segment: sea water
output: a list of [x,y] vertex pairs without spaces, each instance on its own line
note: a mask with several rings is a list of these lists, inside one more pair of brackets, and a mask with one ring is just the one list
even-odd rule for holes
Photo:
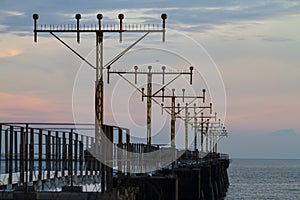
[[230,185],[225,200],[237,199],[250,200],[258,199],[269,200],[285,200],[300,200],[300,160],[277,160],[273,159],[268,160],[262,159],[232,159],[228,170]]

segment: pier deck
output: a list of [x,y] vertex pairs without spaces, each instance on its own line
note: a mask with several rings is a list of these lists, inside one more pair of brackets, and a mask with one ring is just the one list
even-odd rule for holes
[[[0,128],[0,152],[1,156],[0,181],[0,199],[29,199],[66,199],[66,195],[73,199],[115,199],[119,198],[128,199],[218,199],[225,196],[229,184],[227,170],[229,163],[228,154],[208,153],[204,156],[199,151],[182,151],[175,149],[130,142],[129,129],[106,125],[102,127],[105,135],[112,143],[112,145],[97,143],[94,137],[78,133],[77,130],[94,131],[92,125],[84,124],[75,126],[74,124],[43,124],[1,123]],[[155,160],[140,155],[140,153],[154,152],[161,150]],[[175,154],[183,154],[174,162],[166,165],[165,157],[171,156]],[[117,136],[117,142],[115,143],[113,136]],[[107,158],[102,162],[103,157]]]

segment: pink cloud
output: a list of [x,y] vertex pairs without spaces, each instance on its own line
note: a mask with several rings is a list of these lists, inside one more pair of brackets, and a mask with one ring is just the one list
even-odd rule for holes
[[61,121],[65,122],[67,121],[71,121],[69,116],[72,116],[70,106],[62,104],[58,104],[54,102],[50,99],[47,99],[28,94],[18,94],[4,93],[0,93],[0,120],[3,121],[54,121],[56,122]]
[[16,56],[21,54],[22,52],[21,50],[17,49],[8,49],[4,50],[1,50],[0,53],[0,58],[3,58]]
[[253,118],[257,119],[258,117],[269,116],[271,115],[269,114],[280,112],[280,110],[261,110],[259,111],[254,111],[239,113],[228,114],[226,117],[227,120],[229,121],[245,119],[249,119]]

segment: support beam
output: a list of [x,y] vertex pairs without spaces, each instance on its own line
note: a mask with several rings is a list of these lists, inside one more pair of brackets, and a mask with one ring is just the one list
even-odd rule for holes
[[185,125],[185,150],[189,149],[188,148],[188,110],[187,105],[186,103],[185,110],[185,117],[184,121]]
[[43,161],[42,163],[43,155],[43,146],[42,148],[43,142],[43,130],[41,129],[39,130],[38,139],[38,179],[41,180],[42,178],[42,167]]
[[67,151],[66,136],[66,132],[63,132],[63,137],[62,141],[63,139],[62,143],[63,147],[62,145],[62,176],[65,176],[65,170],[69,169],[67,167]]
[[5,132],[5,173],[9,173],[9,146],[8,133],[8,129],[6,129]]
[[174,148],[175,148],[175,119],[176,121],[175,114],[175,96],[171,98],[171,147]]
[[10,126],[9,137],[9,171],[8,184],[12,184],[13,172],[13,139],[14,127],[12,126]]
[[151,135],[152,137],[151,128],[151,114],[152,102],[151,98],[152,94],[152,79],[151,66],[148,66],[149,72],[147,75],[147,144],[150,145],[151,145]]
[[71,185],[72,187],[73,185],[73,130],[72,128],[70,133],[69,131],[69,138],[68,142],[69,140],[68,149],[69,147],[68,152],[68,176],[70,177]]
[[[3,136],[2,131],[2,124],[0,124],[0,161],[2,164],[2,145],[3,147],[2,142],[2,134]],[[2,173],[2,167],[0,167],[0,173]]]
[[48,133],[46,137],[46,165],[47,179],[50,179],[51,163],[51,145],[50,147],[51,143],[50,145],[51,141],[51,131],[48,131]]
[[[20,172],[19,168],[18,167],[18,161],[19,157],[18,159],[19,154],[18,149],[18,131],[14,131],[14,156],[15,162],[14,166],[15,164],[15,168],[14,172]],[[1,144],[1,139],[0,142]]]
[[24,147],[25,149],[24,140],[24,127],[21,127],[20,132],[20,183],[24,185]]
[[32,182],[33,180],[33,174],[35,170],[34,167],[34,129],[32,128],[30,128],[30,136],[29,151],[29,155],[30,153],[29,158],[29,181]]

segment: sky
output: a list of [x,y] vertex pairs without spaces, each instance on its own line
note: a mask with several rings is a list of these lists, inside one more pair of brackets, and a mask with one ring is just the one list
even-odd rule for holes
[[[228,131],[228,137],[221,140],[219,146],[220,151],[227,152],[234,158],[300,158],[300,125],[299,121],[300,101],[300,69],[299,65],[300,39],[300,1],[276,0],[180,1],[159,0],[155,1],[125,0],[77,2],[69,1],[30,1],[0,0],[0,122],[55,122],[92,121],[94,72],[77,57],[49,34],[39,34],[38,43],[33,43],[33,13],[39,13],[39,24],[75,24],[75,13],[82,13],[81,22],[87,24],[97,23],[96,13],[103,13],[103,23],[118,23],[117,17],[119,13],[125,13],[125,23],[143,23],[148,24],[161,23],[160,13],[168,13],[166,40],[163,44],[159,33],[149,36],[115,64],[131,71],[134,64],[140,64],[141,69],[147,69],[148,64],[156,65],[165,64],[176,69],[187,69],[192,63],[198,70],[192,87],[185,83],[188,78],[184,78],[173,88],[178,88],[185,84],[188,91],[199,93],[200,89],[205,85],[208,90],[208,101],[214,102],[214,110],[219,113]],[[111,83],[105,87],[105,122],[129,127],[140,133],[145,131],[145,102],[141,102],[141,97],[132,87],[119,77],[111,77]],[[79,45],[74,34],[59,35],[77,51],[91,62],[95,62],[95,44],[94,35],[83,35]],[[119,43],[118,35],[108,35],[104,37],[105,63],[138,38],[139,34],[124,34],[124,43]],[[154,132],[169,132],[169,118],[167,114],[161,115],[159,106],[154,106],[153,113]],[[139,87],[145,85],[145,77],[139,77]],[[157,141],[164,142],[166,135],[158,134]],[[179,132],[183,131],[182,123],[178,121],[177,126]],[[122,98],[129,106],[123,106]],[[179,142],[184,139],[178,136]]]

